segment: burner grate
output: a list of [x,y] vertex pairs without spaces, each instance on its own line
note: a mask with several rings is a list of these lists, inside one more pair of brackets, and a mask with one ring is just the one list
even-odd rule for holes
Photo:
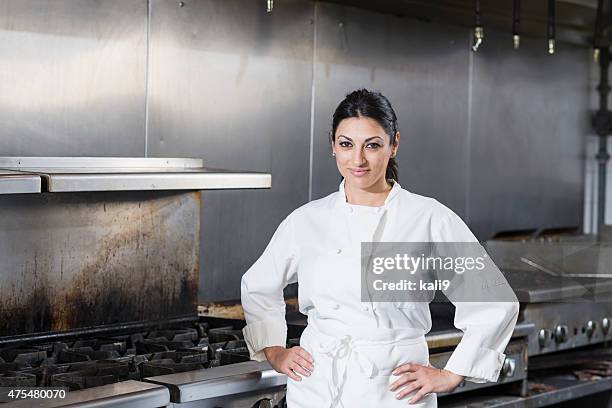
[[121,363],[114,361],[106,361],[102,360],[89,363],[84,366],[82,365],[70,367],[77,369],[64,373],[51,375],[51,386],[68,387],[71,391],[82,389],[124,381],[129,379],[129,368],[128,364]]
[[107,335],[95,338],[80,338],[40,344],[32,342],[10,347],[0,348],[0,386],[64,386],[73,391],[128,380],[141,380],[146,377],[210,368],[249,360],[248,352],[243,336],[240,322],[218,322],[200,321],[190,325],[136,332],[113,336]]

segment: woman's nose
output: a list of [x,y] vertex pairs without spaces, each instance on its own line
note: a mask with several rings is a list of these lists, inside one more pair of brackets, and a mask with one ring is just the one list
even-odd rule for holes
[[365,156],[363,150],[361,149],[355,149],[352,159],[354,165],[359,166],[365,163]]

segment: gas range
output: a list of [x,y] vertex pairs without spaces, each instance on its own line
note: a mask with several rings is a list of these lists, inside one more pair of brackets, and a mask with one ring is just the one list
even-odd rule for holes
[[[242,331],[244,321],[201,317],[197,320],[171,325],[123,330],[117,332],[73,338],[58,338],[48,342],[25,340],[0,346],[0,387],[64,387],[69,390],[67,399],[49,406],[74,406],[71,397],[84,407],[103,396],[104,402],[96,402],[97,406],[115,406],[132,390],[140,395],[147,386],[159,394],[159,388],[165,390],[168,401],[159,400],[155,406],[166,406],[170,403],[169,394],[173,390],[165,384],[153,385],[158,378],[179,373],[194,372],[197,376],[211,379],[247,375],[269,369],[269,365],[251,362]],[[123,407],[140,407],[142,401],[134,400],[132,404],[121,403]],[[299,338],[291,338],[287,346],[299,344]],[[3,406],[25,406],[23,401],[10,403]],[[235,365],[236,369],[229,369],[221,367]],[[113,398],[112,393],[118,393],[117,398]],[[283,380],[278,385],[285,385]]]
[[141,380],[146,377],[189,371],[229,364],[236,359],[237,354],[246,349],[241,330],[235,326],[229,325],[211,328],[207,322],[195,322],[190,326],[175,327],[111,336],[106,336],[48,343],[16,346],[7,346],[0,348],[0,386],[50,386],[67,387],[72,391],[128,380]]

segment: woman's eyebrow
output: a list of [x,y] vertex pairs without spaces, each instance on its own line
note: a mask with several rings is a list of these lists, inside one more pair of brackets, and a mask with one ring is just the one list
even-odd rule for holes
[[[378,138],[379,139],[383,139],[379,136],[375,136],[365,139],[365,142]],[[347,139],[352,142],[353,140],[351,138],[344,135],[340,135],[337,137],[343,137]]]

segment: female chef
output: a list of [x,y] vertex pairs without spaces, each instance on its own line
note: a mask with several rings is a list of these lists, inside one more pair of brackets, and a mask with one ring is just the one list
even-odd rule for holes
[[[275,370],[288,376],[287,399],[289,408],[347,407],[398,407],[412,406],[432,408],[437,406],[436,392],[450,392],[464,380],[476,382],[496,382],[505,357],[503,352],[512,334],[518,315],[517,300],[501,302],[455,302],[455,326],[465,333],[443,370],[430,366],[425,334],[432,328],[428,302],[361,302],[360,258],[361,242],[477,242],[476,238],[456,214],[436,200],[409,192],[398,184],[396,157],[400,139],[396,115],[388,99],[381,94],[362,89],[348,94],[335,110],[330,137],[332,154],[343,179],[337,192],[310,202],[295,210],[282,221],[262,255],[243,276],[241,284],[241,299],[247,324],[243,330],[251,358],[258,361],[267,360]],[[300,339],[300,346],[285,348],[287,332],[283,288],[298,281],[299,310],[308,317],[308,324]]]

